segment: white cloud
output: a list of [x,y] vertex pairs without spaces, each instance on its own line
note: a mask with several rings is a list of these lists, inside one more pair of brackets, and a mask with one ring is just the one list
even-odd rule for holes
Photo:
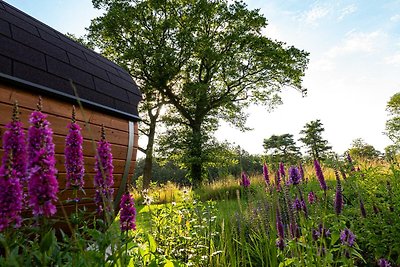
[[357,32],[352,31],[347,34],[345,39],[339,45],[335,46],[328,51],[327,55],[332,58],[335,58],[342,55],[353,53],[369,53],[377,51],[381,46],[382,42],[384,42],[386,38],[386,34],[378,30],[369,33]]
[[400,14],[395,14],[397,15],[392,15],[394,16],[390,17],[390,21],[395,22],[400,22]]
[[318,5],[313,7],[309,10],[304,12],[301,16],[300,20],[305,22],[308,24],[317,25],[319,20],[320,20],[325,17],[330,13],[330,8],[327,6],[322,6]]
[[343,18],[357,11],[357,6],[354,4],[350,5],[349,5],[345,7],[341,10],[340,9],[340,14],[338,18],[338,22],[339,21],[343,20]]
[[400,52],[398,52],[394,54],[385,58],[385,63],[392,65],[395,65],[400,66]]

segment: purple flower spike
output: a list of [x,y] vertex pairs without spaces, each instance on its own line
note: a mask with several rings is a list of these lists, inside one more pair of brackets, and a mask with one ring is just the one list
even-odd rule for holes
[[319,162],[317,161],[319,160],[314,160],[314,166],[316,173],[316,175],[319,181],[321,189],[325,191],[327,190],[327,187],[325,179]]
[[267,167],[266,163],[264,163],[263,168],[263,174],[266,185],[268,185],[269,187],[270,183],[269,174],[268,167]]
[[300,173],[297,167],[293,166],[292,165],[289,169],[289,183],[293,184],[294,185],[298,185],[300,183],[301,177]]
[[85,169],[84,171],[83,150],[82,146],[83,142],[83,138],[81,134],[81,130],[80,126],[76,123],[75,118],[75,107],[73,107],[72,122],[68,126],[69,131],[65,141],[65,166],[67,177],[66,188],[70,188],[80,190],[82,190],[84,183],[84,177]]
[[[16,173],[17,178],[19,179],[21,183],[25,183],[28,177],[27,172],[27,160],[26,141],[26,137],[23,130],[23,126],[19,119],[19,110],[17,102],[15,102],[13,112],[13,117],[11,122],[5,125],[6,130],[3,135],[3,145],[4,155],[2,161],[3,166],[12,162],[12,168]],[[12,159],[9,158],[12,157]]]
[[248,188],[250,185],[250,181],[248,177],[245,172],[242,172],[241,177],[241,184],[244,188]]
[[303,209],[303,205],[300,199],[298,198],[296,198],[293,203],[293,209],[299,212],[300,211]]
[[364,218],[366,218],[366,211],[363,200],[361,198],[360,200],[360,206],[361,216]]
[[299,166],[300,177],[303,182],[305,181],[305,178],[304,169],[302,165],[302,163],[300,163]]
[[122,197],[121,199],[120,208],[121,209],[120,214],[120,227],[121,231],[125,231],[134,230],[136,229],[136,223],[135,225],[136,217],[136,211],[134,203],[134,199],[132,197],[129,193],[125,193]]
[[352,159],[349,152],[348,154],[347,152],[347,160],[351,167],[351,171],[354,172],[355,171],[355,167],[354,167]]
[[25,136],[23,132],[22,124],[19,120],[19,114],[17,102],[15,103],[13,113],[13,120],[9,123],[5,125],[6,130],[3,135],[3,150],[4,152],[0,169],[0,232],[11,226],[16,228],[20,226],[22,220],[21,215],[23,204],[23,189],[22,182],[27,181],[26,162],[26,145]]
[[[114,183],[113,174],[113,168],[114,170],[112,159],[111,146],[105,139],[105,131],[102,125],[102,129],[101,140],[97,144],[97,151],[95,165],[95,171],[94,184],[96,191],[95,202],[98,208],[98,212],[101,212],[105,210],[109,213],[111,211],[113,191],[112,187]],[[106,204],[106,207],[103,205]]]
[[314,192],[312,191],[308,193],[308,201],[311,205],[312,204],[316,202],[316,196]]
[[378,260],[378,266],[381,267],[391,267],[391,265],[389,261],[386,259],[382,258]]
[[279,238],[278,240],[277,238],[276,245],[277,246],[279,250],[283,251],[286,245],[283,239],[281,238]]
[[345,229],[341,231],[340,238],[342,245],[348,246],[351,247],[354,245],[356,237],[348,228],[345,228]]
[[281,178],[280,173],[281,172],[277,171],[275,177],[276,190],[279,192],[280,190],[281,192]]
[[31,124],[28,131],[28,170],[29,174],[28,189],[30,200],[30,206],[32,207],[33,215],[49,217],[56,213],[56,208],[55,204],[58,199],[57,197],[58,189],[58,182],[56,178],[57,171],[55,167],[56,162],[55,157],[55,147],[52,136],[53,132],[46,118],[47,116],[41,112],[41,100],[39,100],[38,111],[33,111],[30,116],[29,121]]
[[276,213],[276,224],[278,236],[280,239],[284,239],[284,228],[281,217],[278,211]]
[[280,162],[279,165],[279,171],[282,178],[285,178],[286,174],[285,172],[285,168],[283,162]]
[[338,216],[342,211],[343,207],[343,197],[341,185],[340,179],[337,170],[335,170],[335,174],[337,183],[336,189],[335,200],[335,211]]

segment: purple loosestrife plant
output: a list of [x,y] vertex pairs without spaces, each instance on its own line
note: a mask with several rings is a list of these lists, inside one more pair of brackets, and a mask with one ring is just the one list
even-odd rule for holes
[[56,209],[55,202],[59,199],[57,198],[58,188],[58,182],[56,178],[57,171],[55,167],[56,162],[55,157],[55,147],[52,136],[53,132],[46,118],[47,116],[41,112],[41,99],[39,97],[38,110],[31,113],[29,120],[31,125],[28,131],[28,170],[29,174],[28,189],[33,215],[49,217],[56,213]]
[[0,232],[12,225],[15,227],[19,227],[22,221],[21,214],[23,203],[23,189],[22,182],[26,181],[26,142],[22,127],[22,123],[19,120],[18,104],[14,103],[13,117],[11,122],[5,125],[6,130],[3,135],[3,150],[4,152],[0,169]]
[[282,221],[282,219],[278,210],[276,212],[276,226],[277,230],[278,238],[276,241],[276,246],[279,248],[277,249],[283,250],[285,246],[284,237],[284,227]]
[[122,232],[123,232],[136,229],[136,211],[133,197],[127,192],[122,196],[120,204],[120,228]]
[[303,206],[301,200],[298,198],[296,198],[293,203],[293,209],[297,211],[298,212],[302,210]]
[[279,192],[281,191],[281,178],[280,173],[281,172],[277,171],[275,177],[276,190]]
[[302,163],[299,164],[299,169],[300,177],[303,182],[306,182],[304,170]]
[[111,212],[112,208],[112,203],[113,189],[112,187],[114,183],[113,174],[113,169],[114,169],[112,160],[111,145],[106,141],[105,136],[105,130],[103,125],[102,127],[101,140],[97,144],[97,152],[95,158],[95,170],[94,185],[96,189],[95,203],[96,203],[99,213],[104,211]]
[[21,216],[22,206],[22,187],[20,183],[19,179],[15,170],[12,170],[11,163],[9,163],[0,167],[0,227],[0,233],[6,229],[10,226],[17,228],[21,225],[22,220]]
[[314,192],[312,191],[311,190],[308,194],[308,201],[310,204],[314,204],[316,201],[316,196]]
[[281,177],[281,179],[282,177],[284,181],[285,179],[286,174],[285,172],[285,168],[283,162],[280,162],[279,165],[279,170]]
[[270,184],[270,181],[268,168],[265,162],[263,165],[263,172],[264,180],[267,186],[271,185]]
[[326,193],[327,187],[326,182],[321,168],[320,164],[318,160],[314,160],[314,166],[316,173],[316,175],[319,181],[321,189],[325,191]]
[[360,208],[361,216],[364,218],[366,218],[367,214],[366,215],[366,211],[363,200],[361,198],[360,200]]
[[242,172],[241,177],[241,184],[244,188],[248,188],[250,185],[250,181],[246,173],[244,172]]
[[27,172],[27,160],[26,141],[26,137],[23,130],[23,126],[19,118],[19,109],[18,104],[19,103],[15,102],[13,110],[13,114],[12,121],[5,125],[6,130],[3,135],[3,145],[4,155],[8,155],[7,157],[3,157],[2,164],[4,165],[9,163],[10,155],[12,158],[12,169],[15,171],[18,178],[22,184],[26,182],[28,177]]
[[347,160],[350,166],[352,172],[354,172],[356,170],[354,166],[353,161],[350,155],[350,153],[347,153]]
[[391,267],[391,265],[389,261],[386,259],[382,258],[377,261],[379,262],[377,262],[379,267]]
[[335,211],[338,216],[342,211],[343,209],[343,196],[340,179],[339,174],[337,170],[335,170],[335,174],[337,185],[336,184],[335,202],[334,201]]
[[300,173],[297,167],[293,166],[292,165],[289,169],[289,183],[294,185],[298,185],[300,183],[301,177]]
[[84,171],[83,150],[82,146],[83,142],[83,138],[81,132],[81,127],[76,123],[75,114],[75,108],[73,105],[72,118],[71,122],[68,126],[69,130],[65,140],[65,156],[66,182],[66,188],[71,188],[75,190],[82,190],[84,183],[84,177],[85,169]]
[[340,238],[342,245],[349,246],[347,247],[352,247],[354,245],[356,237],[348,228],[345,228],[345,229],[341,231]]

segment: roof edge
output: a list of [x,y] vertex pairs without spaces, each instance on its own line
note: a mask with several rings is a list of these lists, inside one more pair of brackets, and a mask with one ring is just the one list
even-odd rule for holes
[[[27,88],[34,89],[39,92],[45,92],[57,97],[60,99],[68,100],[69,101],[76,102],[77,104],[82,103],[83,106],[89,107],[106,112],[106,113],[110,114],[136,122],[142,119],[138,116],[125,112],[103,105],[87,100],[83,99],[78,96],[73,96],[59,91],[48,87],[31,82],[12,76],[5,74],[0,72],[0,81],[5,81],[6,83],[13,84],[21,86],[21,85]],[[74,86],[71,80],[71,86]]]

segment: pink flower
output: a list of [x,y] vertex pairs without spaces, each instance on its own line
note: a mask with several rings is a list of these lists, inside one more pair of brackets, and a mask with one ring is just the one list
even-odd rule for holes
[[40,103],[39,106],[39,110],[31,113],[29,120],[31,124],[28,131],[28,170],[29,174],[28,189],[30,200],[30,205],[35,216],[42,215],[49,217],[56,213],[56,209],[55,202],[59,199],[57,198],[58,188],[58,182],[56,178],[57,171],[55,167],[55,146],[52,137],[53,132],[50,127],[50,123],[46,120],[46,116],[40,110]]
[[111,210],[113,191],[112,187],[114,183],[113,176],[113,166],[111,149],[111,145],[105,140],[105,136],[104,127],[102,127],[102,135],[101,139],[97,144],[97,150],[95,166],[95,171],[94,184],[96,191],[95,201],[97,205],[99,213],[105,209],[104,204],[107,206],[106,210],[109,211]]
[[265,162],[263,165],[263,173],[264,179],[267,185],[271,184],[270,183],[269,176],[268,168]]
[[136,228],[136,223],[135,225],[136,217],[136,211],[134,203],[134,199],[132,197],[129,193],[125,193],[122,197],[121,199],[120,206],[121,211],[120,212],[120,227],[121,231],[135,230]]
[[66,137],[65,144],[65,166],[67,177],[66,188],[71,188],[75,189],[82,190],[84,183],[84,173],[85,173],[83,157],[83,150],[82,146],[83,142],[83,138],[81,134],[81,129],[79,125],[75,121],[75,108],[73,108],[73,115],[72,122],[68,126],[69,132]]
[[316,173],[316,175],[319,181],[321,189],[323,189],[325,192],[327,189],[327,187],[325,179],[319,162],[317,161],[319,160],[314,160],[314,166]]
[[242,180],[241,179],[241,184],[244,188],[248,188],[250,185],[250,181],[248,177],[245,172],[242,172],[241,176]]
[[19,121],[18,106],[15,102],[13,114],[13,120],[5,126],[6,130],[3,135],[3,148],[4,152],[0,169],[0,232],[12,225],[15,227],[19,227],[22,221],[21,214],[23,203],[23,189],[22,182],[26,180],[26,142],[22,127],[22,123]]

